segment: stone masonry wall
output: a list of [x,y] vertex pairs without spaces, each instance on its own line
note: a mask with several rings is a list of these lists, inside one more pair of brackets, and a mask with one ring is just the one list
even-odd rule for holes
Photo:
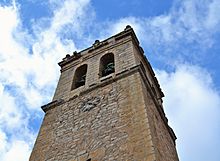
[[151,132],[153,144],[154,144],[154,148],[156,156],[156,161],[179,161],[176,150],[175,142],[172,138],[168,130],[169,127],[165,127],[170,125],[165,125],[168,123],[164,123],[160,114],[156,107],[156,105],[153,100],[151,95],[147,89],[144,82],[142,82],[144,94],[144,98],[147,112],[150,125]]
[[31,161],[53,161],[57,160],[68,161],[85,161],[90,158],[94,161],[118,160],[141,161],[155,161],[155,156],[149,127],[142,88],[140,75],[138,72],[131,75],[120,79],[103,87],[98,88],[90,92],[68,101],[61,105],[47,111],[46,115],[39,133],[34,149],[30,158]]

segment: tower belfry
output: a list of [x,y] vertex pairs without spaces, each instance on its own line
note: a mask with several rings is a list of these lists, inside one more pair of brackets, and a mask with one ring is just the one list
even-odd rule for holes
[[132,28],[128,25],[125,30],[103,41],[96,40],[92,46],[79,52],[75,52],[71,55],[67,55],[59,64],[61,68],[61,75],[52,101],[46,105],[42,106],[45,116],[43,121],[32,152],[29,161],[123,161],[178,161],[175,143],[176,137],[173,131],[168,125],[168,121],[163,110],[162,101],[163,94],[150,64],[144,54],[143,49],[139,46],[139,42]]

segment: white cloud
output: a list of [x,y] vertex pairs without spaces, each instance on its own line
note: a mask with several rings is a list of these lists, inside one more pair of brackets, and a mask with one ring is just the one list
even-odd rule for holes
[[219,34],[220,24],[220,17],[219,0],[207,1],[209,0],[188,0],[182,1],[176,0],[173,5],[169,12],[164,14],[153,17],[128,17],[122,18],[118,20],[107,23],[109,27],[109,33],[115,33],[122,30],[127,24],[132,25],[135,30],[137,35],[139,38],[141,43],[145,46],[148,51],[155,55],[156,55],[156,59],[159,59],[171,66],[173,61],[182,61],[186,59],[194,63],[205,59],[206,56],[208,56],[206,51],[212,47],[216,42],[214,35]]
[[157,71],[157,75],[165,94],[164,102],[165,112],[168,116],[170,123],[177,135],[177,145],[179,152],[180,160],[190,160],[188,159],[196,160],[205,161],[209,159],[206,153],[212,154],[213,160],[217,160],[213,158],[219,158],[219,154],[216,148],[217,145],[220,146],[220,141],[215,139],[220,136],[220,120],[219,116],[220,110],[220,97],[219,93],[215,89],[211,77],[209,73],[203,69],[197,66],[183,65],[178,65],[175,71],[170,73],[163,71]]
[[[0,48],[0,60],[1,82],[5,85],[15,86],[13,88],[18,90],[20,95],[23,95],[27,102],[30,108],[39,108],[39,106],[47,96],[52,94],[59,74],[59,68],[57,64],[67,53],[76,50],[74,42],[69,39],[61,39],[62,35],[62,32],[70,31],[70,29],[80,35],[83,28],[82,26],[86,24],[81,22],[85,16],[86,7],[90,1],[85,0],[73,1],[68,0],[64,2],[56,2],[57,8],[54,9],[54,16],[47,20],[50,21],[50,26],[45,29],[40,26],[40,23],[36,23],[33,28],[39,28],[35,32],[34,36],[28,34],[22,26],[19,15],[19,10],[16,6],[2,7],[0,9],[0,21],[5,25],[1,25],[0,32],[4,36],[0,38],[0,44],[4,44]],[[46,92],[46,95],[42,95],[42,90],[49,86],[51,90],[50,93]],[[22,44],[28,42],[23,40],[23,39],[30,39],[29,44]],[[31,93],[36,98],[32,98],[27,93]],[[22,35],[24,36],[17,37],[14,35]],[[29,51],[33,51],[30,54]]]
[[211,30],[217,30],[215,29],[219,30],[220,29],[215,27],[220,25],[220,1],[216,0],[214,0],[213,2],[212,0],[212,4],[211,2],[208,7],[209,7],[209,10],[208,15],[205,22],[206,27]]
[[[4,151],[7,144],[6,138],[7,140],[6,134],[0,130],[0,152],[2,155]],[[1,160],[1,155],[0,158]]]
[[22,123],[22,114],[20,110],[16,107],[15,100],[11,95],[6,92],[4,92],[4,89],[2,85],[0,83],[0,127],[5,127],[11,129],[16,128],[20,128],[20,126]]
[[29,158],[31,150],[30,147],[25,141],[15,140],[12,144],[9,150],[4,154],[3,153],[2,161],[13,161],[17,160],[22,161],[27,161]]
[[88,0],[72,1],[68,0],[57,2],[53,9],[54,11],[53,17],[47,19],[50,25],[45,28],[42,25],[41,20],[36,22],[33,27],[35,31],[32,36],[22,25],[22,22],[19,15],[20,13],[20,8],[14,3],[10,6],[0,6],[0,22],[2,22],[0,26],[0,69],[1,73],[0,82],[0,144],[0,160],[6,161],[15,160],[28,160],[34,141],[37,133],[29,130],[30,119],[33,116],[39,115],[40,107],[45,101],[49,101],[51,99],[59,74],[59,68],[57,64],[68,52],[73,52],[76,48],[73,40],[61,36],[70,30],[80,37],[86,25],[86,12],[90,6]]
[[125,17],[127,18],[123,18],[116,22],[111,22],[114,24],[109,23],[111,24],[107,24],[109,28],[107,31],[110,32],[107,34],[111,35],[116,34],[123,31],[127,25],[131,25],[135,30],[138,34],[142,32],[143,32],[143,27],[141,22],[142,21],[137,18],[133,17]]
[[[15,43],[13,42],[11,42],[12,36],[10,33],[13,33],[13,31],[19,22],[18,23],[18,18],[16,13],[16,9],[15,11],[12,6],[10,7],[1,7],[0,5],[0,21],[5,23],[1,23],[0,28],[0,46],[1,60],[7,57],[11,57],[9,56],[14,53],[14,47]],[[6,55],[2,55],[2,53],[9,53]],[[19,48],[18,45],[17,47]],[[2,57],[3,56],[5,57]]]
[[[32,147],[32,142],[34,141],[33,137],[34,138],[37,136],[33,136],[31,132],[27,133],[24,130],[22,134],[20,133],[16,134],[19,136],[12,137],[10,140],[7,136],[7,134],[0,129],[0,160],[3,161],[12,161],[16,160],[23,161],[27,161],[29,158]],[[19,135],[24,135],[20,137]]]

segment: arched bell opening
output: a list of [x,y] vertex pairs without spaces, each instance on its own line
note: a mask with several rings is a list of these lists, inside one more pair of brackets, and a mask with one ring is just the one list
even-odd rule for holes
[[85,85],[86,81],[87,68],[87,64],[85,64],[81,66],[76,69],[74,77],[72,86],[72,90]]
[[108,53],[101,57],[100,62],[100,71],[99,73],[100,77],[103,77],[115,72],[115,68],[114,55],[113,53]]

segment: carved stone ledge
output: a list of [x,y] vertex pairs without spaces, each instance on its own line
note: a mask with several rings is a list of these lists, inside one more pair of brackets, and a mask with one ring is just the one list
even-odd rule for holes
[[54,108],[54,107],[59,105],[63,103],[65,101],[62,99],[58,99],[60,100],[56,100],[49,103],[45,105],[41,106],[42,109],[45,113],[52,108]]

